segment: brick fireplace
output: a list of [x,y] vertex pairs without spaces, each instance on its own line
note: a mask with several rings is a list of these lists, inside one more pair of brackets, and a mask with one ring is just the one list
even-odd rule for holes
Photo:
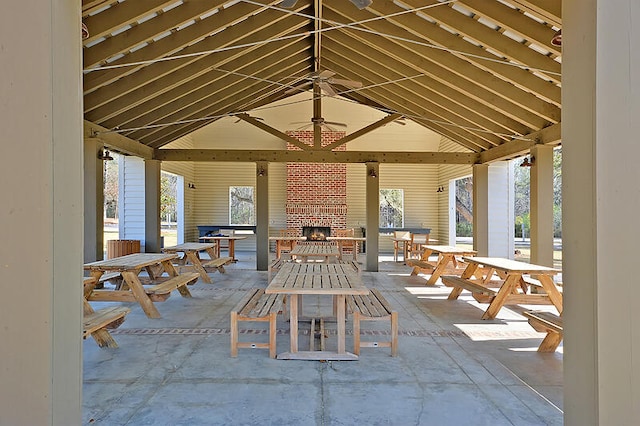
[[[327,164],[317,163],[287,163],[287,191],[286,212],[287,228],[296,229],[302,234],[303,227],[327,227],[333,229],[346,229],[347,210],[346,197],[346,164],[331,163]],[[347,133],[334,131],[322,131],[322,145],[324,146],[344,137]],[[307,131],[289,131],[288,134],[303,142],[312,146],[313,142],[313,130]],[[300,150],[296,146],[289,144],[288,150]],[[342,151],[346,149],[344,145],[335,149]]]

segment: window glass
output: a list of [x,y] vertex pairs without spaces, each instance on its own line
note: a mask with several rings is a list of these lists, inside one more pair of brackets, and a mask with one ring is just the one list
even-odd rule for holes
[[231,186],[229,189],[229,225],[255,225],[255,218],[254,187],[250,186]]
[[404,227],[404,197],[402,189],[380,189],[380,227],[385,228],[400,228]]

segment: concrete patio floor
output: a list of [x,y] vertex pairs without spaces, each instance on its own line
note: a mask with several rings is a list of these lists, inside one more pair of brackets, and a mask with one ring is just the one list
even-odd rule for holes
[[[536,332],[518,312],[529,307],[523,306],[504,308],[495,320],[483,321],[480,317],[486,305],[479,304],[465,292],[458,301],[445,300],[450,289],[441,285],[425,287],[426,276],[409,276],[411,268],[392,261],[391,256],[381,256],[380,272],[362,274],[365,285],[379,289],[399,315],[400,330],[398,356],[393,359],[388,348],[363,348],[358,361],[290,361],[270,359],[264,349],[240,349],[238,358],[230,358],[229,338],[229,312],[250,287],[267,287],[267,273],[255,271],[255,253],[239,252],[239,263],[227,267],[227,274],[212,273],[213,284],[198,283],[190,287],[193,299],[184,299],[176,291],[166,302],[157,303],[162,319],[148,319],[137,304],[126,304],[133,309],[122,326],[112,332],[119,345],[118,349],[99,349],[92,338],[84,342],[83,424],[118,425],[535,425],[562,425],[562,346],[553,354],[540,354],[536,350],[544,335]],[[365,322],[363,340],[388,339],[388,322]],[[278,352],[288,351],[289,339],[287,318],[278,317]],[[261,323],[241,323],[245,333],[267,341],[266,326]],[[319,298],[305,298],[305,311],[326,310],[327,304]],[[300,346],[309,345],[309,327],[301,326]],[[347,349],[352,350],[351,321],[347,325]],[[329,345],[334,341],[335,327],[329,324]],[[110,303],[95,303],[96,308]]]

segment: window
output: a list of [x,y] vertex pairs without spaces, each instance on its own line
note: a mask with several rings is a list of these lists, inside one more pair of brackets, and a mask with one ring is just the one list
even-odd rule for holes
[[402,189],[380,189],[380,227],[385,228],[400,228],[404,227],[404,198]]
[[229,225],[254,225],[255,223],[254,187],[250,186],[231,186],[229,189]]

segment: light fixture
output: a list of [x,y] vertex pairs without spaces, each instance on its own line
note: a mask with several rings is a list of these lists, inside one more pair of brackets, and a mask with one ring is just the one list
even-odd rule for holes
[[526,157],[520,165],[520,167],[530,167],[534,165],[535,163],[535,157],[533,156],[529,157]]
[[562,44],[562,37],[561,30],[558,30],[555,34],[551,40],[551,44],[555,46],[561,46]]
[[440,186],[438,187],[436,192],[439,193],[445,192],[444,191],[444,187],[442,186]]
[[88,38],[89,36],[89,31],[87,27],[84,23],[81,23],[81,29],[82,39],[84,40]]
[[370,168],[369,171],[368,175],[373,178],[377,178],[378,177],[377,172],[375,168]]
[[188,183],[188,188],[191,189],[196,189],[196,187],[194,183]]
[[97,155],[97,158],[101,160],[109,161],[114,159],[110,154],[109,150],[105,149],[104,151],[99,151]]
[[264,168],[260,167],[257,172],[257,176],[262,177],[266,176],[266,170]]

